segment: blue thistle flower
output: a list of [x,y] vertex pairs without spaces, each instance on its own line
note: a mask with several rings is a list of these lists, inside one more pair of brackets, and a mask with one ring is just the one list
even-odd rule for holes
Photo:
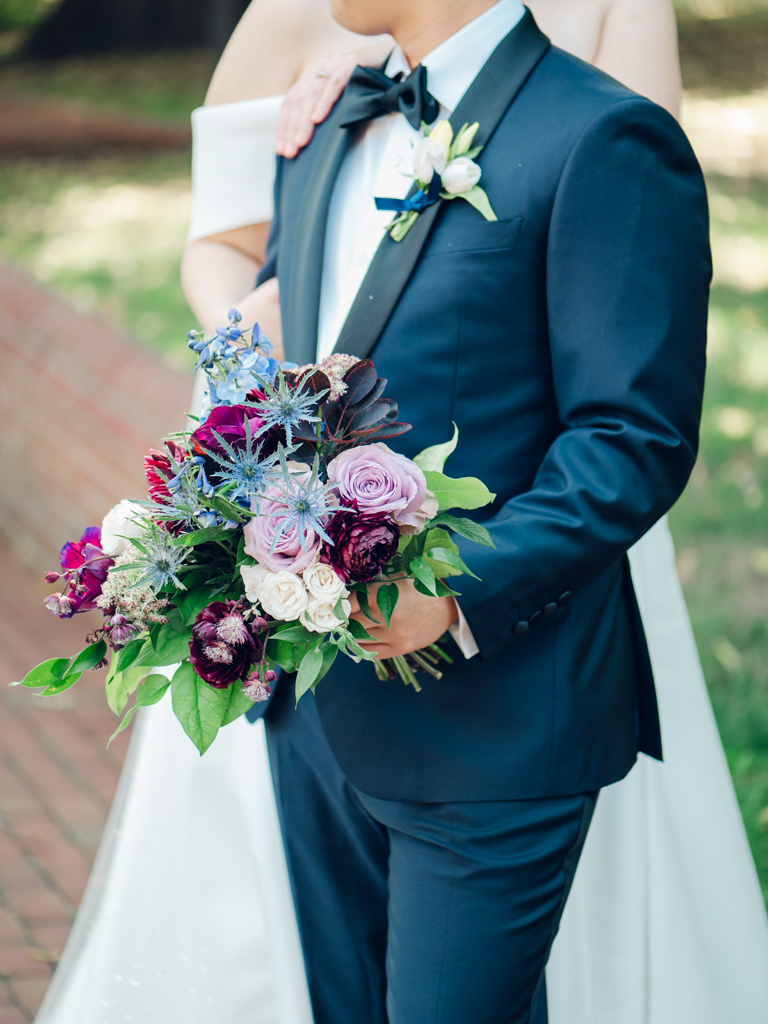
[[330,485],[322,482],[319,477],[319,456],[315,457],[310,475],[291,473],[286,462],[284,449],[280,445],[279,455],[282,478],[280,496],[264,495],[275,505],[267,514],[281,519],[272,541],[270,553],[274,553],[276,546],[285,533],[295,526],[302,549],[307,550],[308,531],[313,531],[329,544],[334,544],[325,529],[325,523],[337,509],[337,498]]
[[251,499],[262,493],[278,474],[275,464],[277,456],[273,455],[262,460],[263,443],[256,444],[251,432],[249,420],[245,420],[246,445],[244,449],[236,449],[217,432],[212,430],[213,435],[228,457],[224,458],[210,448],[208,453],[222,468],[215,471],[215,476],[222,482],[221,486],[227,487],[227,497],[231,500],[240,501],[249,507]]
[[281,368],[273,384],[262,377],[261,385],[266,394],[264,401],[256,403],[246,403],[261,413],[263,421],[257,436],[261,435],[277,425],[284,430],[289,450],[294,447],[292,430],[302,423],[321,423],[321,418],[315,413],[319,400],[327,393],[327,389],[317,393],[306,390],[304,384],[292,389],[286,382]]
[[132,539],[131,543],[141,552],[141,556],[135,562],[118,567],[112,571],[138,570],[141,574],[129,589],[148,585],[157,593],[171,582],[180,590],[187,590],[177,574],[189,554],[189,548],[173,546],[166,534],[162,536],[154,526],[142,539]]

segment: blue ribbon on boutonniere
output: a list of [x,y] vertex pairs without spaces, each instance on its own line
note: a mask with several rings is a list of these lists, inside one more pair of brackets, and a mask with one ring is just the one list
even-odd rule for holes
[[375,203],[378,210],[392,211],[401,213],[413,211],[419,213],[437,201],[442,187],[442,180],[438,174],[434,173],[426,193],[420,188],[411,196],[405,199],[385,198],[375,197]]

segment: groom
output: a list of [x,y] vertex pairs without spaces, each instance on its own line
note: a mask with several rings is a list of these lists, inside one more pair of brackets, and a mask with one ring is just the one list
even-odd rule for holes
[[[600,788],[624,777],[640,751],[660,759],[661,741],[652,675],[625,552],[677,500],[694,463],[703,384],[709,261],[705,189],[698,165],[680,128],[666,112],[550,44],[517,0],[333,0],[334,15],[347,28],[363,34],[392,33],[398,45],[381,74],[359,68],[333,112],[297,160],[279,162],[274,223],[263,279],[279,275],[286,357],[302,365],[335,350],[373,359],[411,430],[396,445],[408,457],[461,431],[449,472],[480,477],[498,497],[482,515],[496,549],[464,544],[461,555],[481,580],[463,578],[460,600],[424,597],[404,585],[390,631],[363,620],[383,657],[431,644],[450,627],[459,643],[442,681],[425,678],[421,694],[343,658],[296,710],[289,681],[279,686],[265,719],[316,1024],[528,1024],[541,1006],[544,971]],[[383,232],[392,215],[377,210],[373,197],[404,199],[417,127],[447,117],[455,130],[477,121],[482,185],[499,220],[490,223],[461,198],[428,204],[400,243]]]

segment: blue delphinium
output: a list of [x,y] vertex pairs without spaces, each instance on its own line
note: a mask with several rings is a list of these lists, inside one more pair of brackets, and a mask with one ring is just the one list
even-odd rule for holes
[[243,317],[234,309],[229,311],[230,326],[217,328],[215,337],[207,340],[201,331],[191,331],[188,336],[188,346],[199,355],[195,370],[203,369],[208,379],[208,391],[204,403],[204,414],[214,406],[242,404],[252,391],[261,389],[264,380],[273,380],[280,366],[272,356],[273,347],[256,323],[250,332],[250,337],[238,325]]

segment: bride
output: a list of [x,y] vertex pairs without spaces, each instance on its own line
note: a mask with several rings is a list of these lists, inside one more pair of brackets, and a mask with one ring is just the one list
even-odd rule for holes
[[[241,719],[230,725],[201,760],[164,701],[140,719],[87,892],[65,954],[37,1019],[38,1024],[116,1024],[125,1020],[202,1024],[311,1024],[312,1018],[261,723]],[[548,1008],[551,1024],[760,1024],[768,1020],[768,931],[763,901],[711,710],[676,572],[671,538],[662,520],[629,554],[656,678],[666,759],[663,764],[641,756],[627,778],[602,792],[547,971]],[[275,148],[293,157],[328,111],[356,62],[379,64],[388,52],[388,40],[362,40],[333,25],[324,0],[253,0],[219,64],[204,107],[194,113],[194,213],[183,273],[187,294],[204,327],[213,329],[234,305],[276,341],[281,337],[276,282],[252,289],[268,233]],[[554,42],[586,59],[676,113],[680,86],[673,15],[668,0],[528,0],[534,15]]]

